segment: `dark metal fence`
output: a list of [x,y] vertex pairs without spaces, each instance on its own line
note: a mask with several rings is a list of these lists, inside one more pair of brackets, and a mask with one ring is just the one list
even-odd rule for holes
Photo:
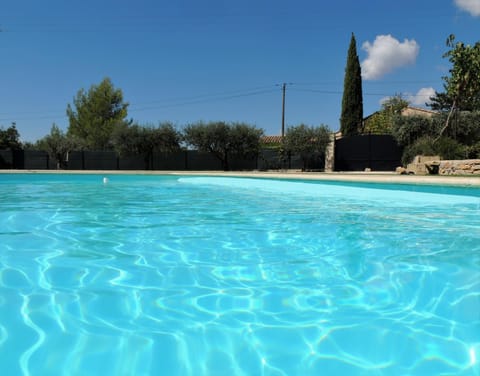
[[8,150],[0,150],[0,169],[9,169],[14,168],[13,156],[13,152]]
[[359,135],[341,138],[335,141],[335,171],[362,171],[369,167],[373,171],[393,171],[397,167],[401,165],[402,150],[392,136],[388,135]]
[[[148,158],[141,156],[119,156],[115,151],[74,151],[69,153],[68,158],[63,167],[66,170],[148,170],[207,171],[222,170],[221,161],[211,154],[191,150],[172,153],[155,153]],[[263,149],[258,157],[247,159],[232,158],[229,162],[230,170],[261,170],[286,168],[299,169],[304,168],[301,159],[297,156],[290,156],[284,160],[279,156],[278,151],[270,149]],[[27,169],[50,170],[57,169],[56,161],[49,157],[48,153],[43,151],[19,150],[12,151],[4,150],[0,152],[0,169]],[[309,162],[308,168],[317,169],[323,169],[324,161],[320,158]]]
[[[222,164],[216,157],[209,153],[188,150],[169,154],[163,153],[155,153],[147,159],[142,156],[119,156],[115,151],[75,151],[70,153],[63,169],[70,170],[164,170],[207,171],[222,170]],[[345,137],[335,141],[335,171],[362,171],[369,167],[372,171],[393,171],[396,167],[401,165],[402,150],[397,144],[393,137],[388,135],[360,135],[356,136]],[[230,169],[235,170],[251,170],[300,169],[304,168],[302,159],[296,155],[292,155],[282,158],[276,149],[263,149],[256,158],[244,159],[233,158],[229,161]],[[42,151],[20,150],[13,151],[3,150],[0,154],[0,169],[57,169],[56,161],[49,157],[48,153]],[[324,155],[307,161],[306,168],[312,170],[324,170]]]

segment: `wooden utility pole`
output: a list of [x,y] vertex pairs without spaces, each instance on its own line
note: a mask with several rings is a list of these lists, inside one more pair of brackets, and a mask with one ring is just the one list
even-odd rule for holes
[[286,83],[283,83],[282,88],[282,118],[281,129],[281,133],[282,139],[285,135],[285,105],[286,87]]

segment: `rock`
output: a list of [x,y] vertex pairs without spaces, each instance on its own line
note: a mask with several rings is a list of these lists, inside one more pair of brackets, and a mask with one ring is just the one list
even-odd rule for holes
[[439,174],[444,175],[470,175],[474,174],[476,175],[480,175],[480,159],[474,160],[454,160],[440,161]]
[[429,156],[417,155],[413,160],[413,162],[407,165],[407,173],[411,173],[420,175],[424,175],[431,172],[427,169],[427,164],[436,162],[437,164],[440,159],[441,158],[438,156]]

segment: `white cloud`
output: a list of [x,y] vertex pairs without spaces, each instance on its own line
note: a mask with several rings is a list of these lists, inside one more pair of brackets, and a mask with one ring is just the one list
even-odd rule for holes
[[461,9],[468,12],[469,13],[473,16],[480,16],[480,0],[455,0],[455,4]]
[[430,103],[430,98],[434,96],[435,94],[435,89],[431,87],[427,87],[429,88],[422,88],[414,95],[409,95],[407,99],[408,101],[414,105],[422,106],[426,104]]
[[[430,103],[430,98],[434,96],[436,92],[434,88],[430,87],[426,88],[421,88],[416,94],[406,93],[396,94],[401,96],[401,98],[409,102],[409,104],[416,106],[424,106]],[[380,99],[379,104],[382,105],[389,100],[393,98],[392,96],[387,96]]]
[[378,35],[373,43],[367,42],[363,42],[362,49],[366,51],[368,55],[366,59],[362,63],[362,77],[367,80],[377,79],[392,71],[397,68],[414,63],[418,54],[420,48],[416,41],[405,39],[402,43],[390,35]]

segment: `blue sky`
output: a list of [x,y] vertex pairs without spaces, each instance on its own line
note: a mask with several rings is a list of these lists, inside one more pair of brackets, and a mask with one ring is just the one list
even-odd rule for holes
[[163,121],[171,121],[179,126],[198,121],[240,121],[256,125],[270,135],[281,134],[281,83],[288,83],[286,94],[286,126],[304,123],[310,125],[326,124],[333,130],[338,130],[347,51],[351,33],[355,33],[363,77],[364,115],[379,110],[382,98],[401,93],[416,106],[422,106],[433,90],[442,90],[442,76],[448,73],[449,62],[441,56],[446,50],[445,41],[449,34],[455,34],[458,40],[472,44],[480,39],[480,0],[381,0],[338,0],[332,1],[306,0],[248,0],[238,1],[216,0],[115,0],[85,0],[72,2],[63,0],[1,0],[0,5],[0,123],[5,128],[15,121],[23,141],[34,141],[48,134],[53,123],[65,130],[69,127],[65,111],[80,88],[88,88],[108,76],[123,92],[125,101],[129,103],[129,118],[143,125],[155,125]]

